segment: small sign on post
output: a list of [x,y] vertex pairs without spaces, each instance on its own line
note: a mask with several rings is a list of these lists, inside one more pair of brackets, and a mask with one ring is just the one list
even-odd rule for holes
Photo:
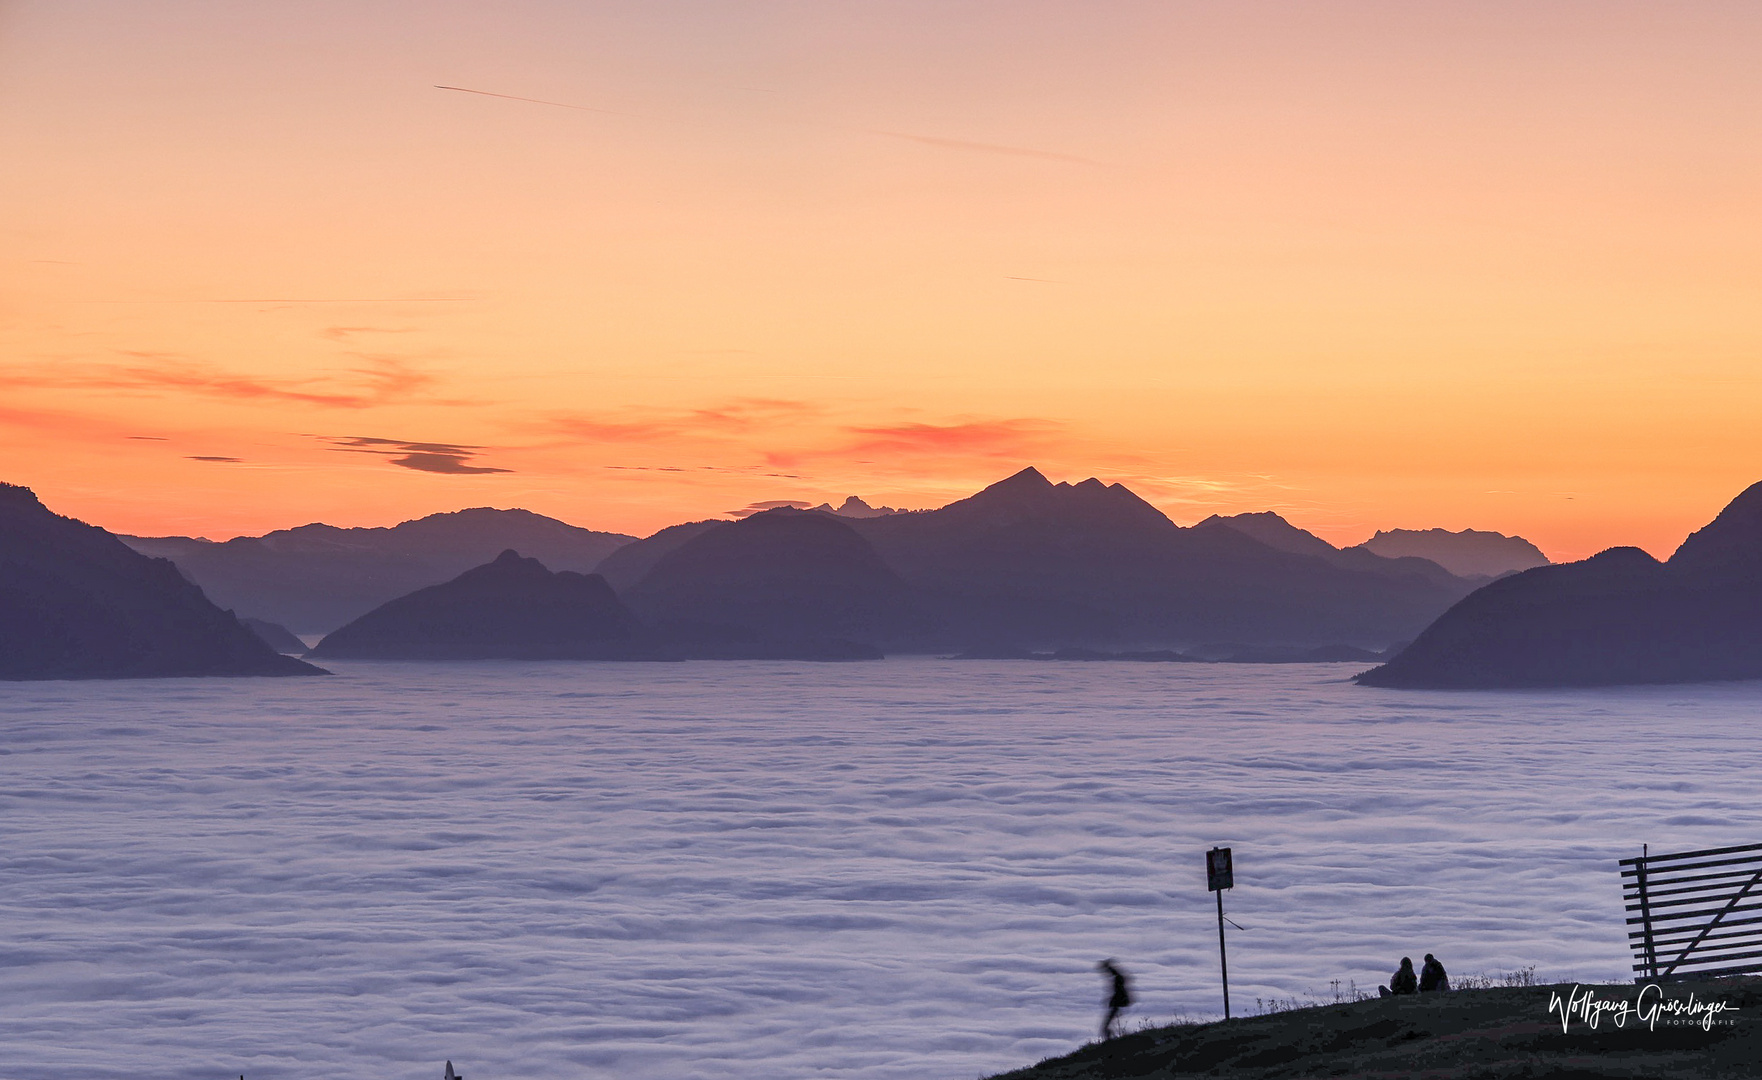
[[1212,848],[1207,854],[1208,891],[1220,891],[1233,888],[1233,874],[1231,849],[1227,847]]
[[1213,847],[1206,854],[1207,888],[1216,894],[1220,956],[1220,968],[1224,1006],[1224,1016],[1226,1020],[1230,1018],[1230,1007],[1229,1000],[1222,892],[1233,887],[1233,869],[1231,848],[1226,847]]

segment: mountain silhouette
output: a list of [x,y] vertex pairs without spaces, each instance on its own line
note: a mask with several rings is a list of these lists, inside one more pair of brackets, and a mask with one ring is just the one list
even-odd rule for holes
[[968,498],[942,508],[848,522],[913,589],[943,625],[935,640],[943,647],[972,648],[1150,647],[1225,640],[1260,645],[1320,646],[1343,643],[1380,648],[1395,640],[1409,639],[1473,586],[1432,569],[1409,573],[1379,565],[1377,572],[1344,568],[1321,556],[1278,550],[1216,520],[1184,530],[1124,486],[1094,479],[1056,484],[1029,467]]
[[874,507],[858,496],[850,495],[836,508],[826,502],[808,509],[847,518],[868,518],[904,512],[887,506]]
[[1466,529],[1456,532],[1435,528],[1424,530],[1381,530],[1357,548],[1389,559],[1409,556],[1429,559],[1454,574],[1465,577],[1497,577],[1550,563],[1545,555],[1528,540],[1495,532]]
[[316,657],[445,660],[474,659],[631,659],[642,653],[638,621],[600,576],[549,570],[540,562],[507,549],[490,563],[470,569],[446,583],[429,586],[384,604],[324,637],[311,654]]
[[1455,605],[1391,661],[1357,677],[1366,686],[1467,689],[1617,685],[1762,678],[1762,483],[1742,492],[1714,521],[1688,538],[1666,564],[1635,548],[1614,548],[1577,563],[1539,567],[1490,583]]
[[818,512],[773,509],[704,529],[660,556],[646,574],[625,594],[634,611],[661,634],[730,641],[894,643],[920,639],[934,626],[931,618],[918,606],[909,588],[845,520]]
[[[701,659],[842,660],[877,659],[881,654],[870,644],[837,635],[846,631],[873,629],[873,624],[847,618],[857,606],[825,612],[825,598],[854,599],[825,576],[806,575],[817,587],[806,596],[778,595],[739,592],[752,577],[711,575],[709,590],[686,590],[687,604],[658,604],[659,626],[646,626],[599,575],[551,570],[511,550],[450,580],[394,599],[326,636],[310,656],[386,660],[676,660]],[[670,583],[689,581],[706,558],[690,552],[659,577],[664,596]],[[812,559],[815,554],[803,544],[786,542],[766,546],[788,557]],[[713,562],[720,547],[711,547],[707,561]],[[751,561],[762,568],[764,556]],[[792,600],[809,608],[790,607]]]
[[324,674],[320,668],[279,654],[227,612],[217,607],[170,562],[141,555],[102,529],[48,511],[28,488],[0,483],[0,679],[74,679],[199,676]]
[[1266,511],[1225,516],[1215,515],[1199,523],[1197,527],[1223,525],[1240,531],[1276,550],[1319,557],[1341,568],[1388,575],[1416,574],[1450,589],[1462,589],[1461,576],[1431,560],[1423,557],[1379,554],[1362,545],[1341,549],[1307,531],[1292,525],[1275,512]]
[[314,525],[220,543],[184,538],[134,539],[136,547],[175,558],[187,574],[237,610],[309,634],[345,624],[390,601],[451,578],[507,549],[523,551],[553,570],[596,571],[644,624],[648,647],[694,655],[821,654],[815,650],[997,652],[1094,648],[1116,653],[1231,642],[1232,648],[1294,650],[1347,645],[1375,653],[1414,636],[1475,586],[1430,562],[1337,548],[1269,513],[1212,518],[1184,529],[1123,485],[1093,480],[1057,484],[1030,467],[937,510],[879,513],[853,497],[837,508],[763,510],[736,521],[698,521],[672,526],[641,540],[583,530],[527,512],[481,509],[438,515],[382,530]]
[[622,595],[649,573],[662,558],[684,544],[711,529],[728,523],[721,520],[703,520],[669,526],[647,537],[622,546],[602,560],[595,568],[595,572],[600,574]]
[[296,633],[326,633],[392,599],[428,585],[444,582],[508,549],[518,549],[558,569],[590,572],[608,555],[634,538],[584,529],[521,509],[476,508],[428,516],[383,528],[344,528],[317,523],[218,543],[189,537],[122,538],[142,553],[171,559],[218,603],[260,619],[280,623]]

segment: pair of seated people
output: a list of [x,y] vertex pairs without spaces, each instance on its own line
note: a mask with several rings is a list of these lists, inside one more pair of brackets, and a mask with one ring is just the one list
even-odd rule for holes
[[1449,989],[1448,976],[1443,966],[1432,954],[1428,953],[1421,971],[1416,975],[1411,958],[1403,957],[1389,984],[1379,988],[1380,996],[1392,996],[1422,992],[1445,991]]

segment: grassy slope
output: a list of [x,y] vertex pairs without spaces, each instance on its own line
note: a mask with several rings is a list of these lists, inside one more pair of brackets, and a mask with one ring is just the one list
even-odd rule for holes
[[[1129,1035],[995,1078],[999,1080],[1131,1080],[1202,1075],[1229,1078],[1369,1077],[1441,1080],[1522,1077],[1577,1078],[1626,1077],[1662,1080],[1762,1076],[1762,977],[1666,986],[1667,998],[1727,1001],[1739,1009],[1720,1018],[1732,1023],[1709,1030],[1660,1024],[1652,1031],[1631,1017],[1621,1029],[1606,1015],[1594,1031],[1576,1018],[1564,1034],[1557,1014],[1547,1012],[1551,989],[1567,995],[1571,986],[1475,990],[1324,1006],[1210,1024],[1166,1027]],[[1596,988],[1602,999],[1633,1001],[1639,988],[1626,985]]]

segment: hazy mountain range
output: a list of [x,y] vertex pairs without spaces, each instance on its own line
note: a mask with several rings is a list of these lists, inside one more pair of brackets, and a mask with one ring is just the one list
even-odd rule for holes
[[[280,629],[326,634],[319,656],[396,658],[543,657],[650,659],[776,657],[851,659],[902,651],[1068,658],[1292,660],[1373,656],[1416,635],[1485,580],[1456,575],[1430,559],[1334,546],[1270,513],[1214,517],[1184,529],[1122,485],[1090,481],[1055,484],[1030,467],[950,505],[927,511],[876,509],[853,497],[839,507],[771,508],[733,519],[683,523],[641,539],[583,529],[521,510],[471,509],[374,529],[316,524],[218,543],[189,537],[125,538],[135,551],[100,530],[51,515],[25,489],[9,489],[16,528],[2,540],[14,580],[59,580],[61,591],[9,594],[3,610],[15,640],[42,640],[14,650],[21,669],[72,672],[89,652],[91,673],[289,670],[246,626],[283,651],[300,647]],[[1379,533],[1484,560],[1539,558],[1528,543],[1481,533]],[[129,662],[97,631],[106,621],[185,657]],[[25,526],[46,521],[86,538],[58,546]],[[82,627],[35,634],[31,625]]]
[[[815,509],[771,508],[735,520],[688,522],[623,545],[600,561],[597,571],[642,626],[651,651],[698,654],[715,649],[797,655],[819,652],[948,651],[1000,655],[1034,649],[1123,651],[1214,645],[1211,655],[1293,657],[1318,646],[1382,648],[1411,637],[1477,585],[1421,558],[1387,558],[1359,549],[1342,551],[1270,514],[1215,518],[1184,529],[1124,487],[1097,481],[1054,484],[1034,469],[1026,469],[972,496],[936,510],[850,515]],[[367,649],[358,623],[344,635],[353,650]]]
[[[1490,533],[1379,532],[1436,553],[1437,559],[1376,553],[1367,545],[1341,550],[1269,512],[1210,518],[1185,530],[1118,484],[1052,484],[1030,468],[966,500],[930,512],[871,507],[858,497],[806,509],[850,526],[908,586],[920,631],[882,636],[891,641],[951,647],[1014,645],[1045,647],[1211,641],[1312,645],[1348,642],[1378,649],[1411,635],[1476,584],[1482,571],[1506,572],[1531,566],[1540,555],[1529,542]],[[664,555],[706,532],[735,523],[718,519],[674,525],[644,539],[584,529],[522,510],[479,508],[429,516],[387,528],[343,528],[318,523],[220,543],[187,537],[122,537],[142,553],[171,559],[218,604],[310,637],[325,634],[397,597],[449,579],[510,549],[555,571],[600,572],[620,597],[664,620],[682,619],[679,586],[657,584],[629,597]],[[1476,567],[1472,575],[1451,574],[1438,559]],[[791,504],[752,511],[750,518],[792,509]],[[1340,574],[1291,557],[1319,560]]]
[[1548,564],[1550,560],[1532,543],[1521,537],[1468,529],[1455,532],[1436,528],[1425,530],[1396,529],[1380,531],[1356,549],[1391,558],[1414,556],[1431,560],[1457,576],[1492,578]]
[[1358,677],[1364,685],[1423,688],[1502,688],[1667,683],[1762,677],[1762,483],[1742,492],[1709,525],[1689,536],[1666,563],[1635,547],[1616,547],[1581,562],[1540,567],[1491,583],[1455,605],[1390,662]]
[[186,537],[120,537],[143,554],[170,559],[218,605],[310,635],[327,633],[388,601],[492,560],[503,550],[514,548],[556,570],[590,572],[610,553],[635,538],[580,528],[524,510],[478,508],[432,515],[390,527],[348,529],[318,523],[220,542]]
[[[672,525],[643,540],[580,528],[522,510],[470,509],[381,528],[339,528],[319,523],[220,543],[186,537],[122,538],[143,553],[167,557],[221,605],[309,636],[328,633],[391,600],[443,582],[510,549],[555,571],[598,572],[646,626],[742,628],[771,640],[851,640],[893,649],[1136,648],[1228,642],[1242,647],[1352,645],[1378,650],[1411,637],[1480,582],[1413,555],[1385,556],[1363,546],[1342,550],[1268,512],[1212,518],[1184,529],[1120,484],[1053,484],[1031,467],[951,505],[924,512],[874,508],[853,495],[838,506],[764,508],[738,519]],[[1437,532],[1383,533],[1381,537],[1418,537],[1441,553],[1508,537]],[[1540,553],[1519,539],[1506,553],[1518,568]],[[1497,565],[1497,552],[1485,552],[1476,569]]]
[[[890,651],[1080,659],[1346,659],[1419,635],[1385,664],[1358,677],[1364,685],[1479,688],[1654,683],[1762,677],[1762,483],[1747,489],[1664,563],[1635,548],[1615,548],[1578,563],[1538,566],[1494,581],[1458,576],[1430,559],[1333,546],[1269,513],[1214,517],[1184,529],[1118,483],[1054,483],[1030,468],[940,509],[849,516],[820,509],[771,508],[738,519],[678,524],[641,540],[585,530],[520,510],[474,509],[372,530],[315,525],[221,543],[185,538],[130,538],[134,547],[178,559],[151,558],[98,528],[50,513],[28,489],[0,484],[0,678],[63,678],[316,673],[318,669],[271,650],[299,645],[259,619],[309,626],[355,612],[315,650],[318,655],[387,658],[864,658]],[[1542,558],[1528,542],[1486,533],[1379,532],[1384,550],[1428,550],[1481,570]],[[512,539],[573,569],[556,569],[507,547],[484,559],[483,548]],[[244,621],[214,605],[213,596],[245,610]]]
[[[824,632],[801,618],[764,621],[765,609],[721,612],[699,599],[684,619],[640,621],[599,575],[551,570],[511,550],[446,582],[393,600],[325,637],[311,655],[322,657],[442,660],[479,659],[671,660],[717,659],[868,660],[882,656],[873,646]],[[820,598],[810,574],[791,599],[812,604]],[[821,606],[840,602],[835,587]]]

